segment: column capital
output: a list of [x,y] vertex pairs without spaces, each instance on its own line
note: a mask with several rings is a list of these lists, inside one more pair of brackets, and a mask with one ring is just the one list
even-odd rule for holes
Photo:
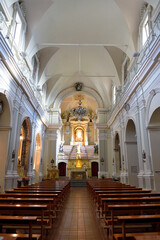
[[108,110],[105,108],[98,108],[96,112],[97,114],[97,123],[101,124],[105,124],[107,121],[107,116]]
[[50,139],[51,140],[57,140],[58,134],[58,130],[60,130],[62,125],[60,124],[56,124],[58,125],[49,125],[49,126],[46,131],[46,137]]
[[21,104],[21,102],[20,104],[18,100],[17,102],[16,98],[14,101],[13,99],[14,107],[16,110],[19,110],[19,108]]

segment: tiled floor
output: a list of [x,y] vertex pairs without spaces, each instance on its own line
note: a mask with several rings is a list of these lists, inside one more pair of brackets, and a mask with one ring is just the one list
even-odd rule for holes
[[65,205],[62,215],[59,218],[57,222],[54,226],[54,230],[49,235],[47,240],[104,240],[103,235],[101,231],[98,223],[95,216],[95,212],[91,203],[88,192],[86,187],[73,187],[70,189],[70,193]]

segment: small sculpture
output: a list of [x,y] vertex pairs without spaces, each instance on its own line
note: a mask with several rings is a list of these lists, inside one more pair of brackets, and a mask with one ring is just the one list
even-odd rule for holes
[[52,167],[53,169],[54,163],[54,159],[51,160]]
[[63,144],[61,143],[59,148],[59,152],[62,153],[63,153]]
[[97,154],[98,154],[98,147],[97,143],[94,147],[94,153]]

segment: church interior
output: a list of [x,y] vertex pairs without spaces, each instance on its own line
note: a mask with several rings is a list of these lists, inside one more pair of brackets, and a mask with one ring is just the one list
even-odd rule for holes
[[[33,190],[47,198],[54,191],[57,209],[67,204],[56,223],[55,227],[48,236],[44,238],[46,229],[41,218],[41,236],[31,236],[31,228],[29,227],[28,239],[85,240],[122,239],[160,239],[160,235],[151,235],[147,238],[138,235],[127,237],[123,227],[121,236],[114,234],[113,220],[108,220],[106,215],[107,203],[100,198],[99,194],[106,194],[113,189],[116,196],[119,188],[128,198],[129,192],[141,190],[141,194],[155,195],[157,202],[153,204],[159,204],[160,182],[160,53],[160,0],[67,0],[0,0],[0,7],[0,238],[8,240],[19,239],[15,236],[6,236],[1,233],[1,214],[2,197],[6,197],[5,204],[9,203],[6,196],[16,191],[29,198],[34,197]],[[75,221],[79,224],[78,206],[82,206],[83,218],[79,228],[73,227]],[[105,214],[105,228],[101,227],[100,220]],[[63,221],[68,215],[70,225]],[[54,210],[57,217],[60,210]],[[23,193],[24,187],[28,187],[27,191]],[[95,205],[97,210],[93,216]],[[22,239],[27,239],[24,233]],[[96,193],[102,190],[107,192]],[[34,205],[35,199],[30,204]],[[85,230],[87,225],[89,230]]]

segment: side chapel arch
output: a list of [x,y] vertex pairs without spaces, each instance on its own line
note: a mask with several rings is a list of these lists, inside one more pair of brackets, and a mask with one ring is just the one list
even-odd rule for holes
[[116,173],[116,177],[120,177],[121,169],[121,155],[120,144],[120,140],[119,135],[120,134],[116,133],[115,138],[115,144],[114,151],[115,163]]
[[33,168],[35,171],[35,181],[38,182],[39,182],[39,170],[41,155],[41,137],[39,132],[36,136],[36,142],[34,156],[34,163]]
[[131,119],[129,119],[126,128],[126,142],[125,140],[126,151],[128,166],[128,174],[129,184],[138,186],[138,177],[137,177],[139,170],[138,152],[137,143],[136,127],[134,121]]
[[18,174],[21,177],[27,177],[29,161],[30,152],[31,134],[31,126],[29,118],[26,118],[23,122],[21,126],[21,130],[19,138],[18,156],[17,168]]
[[149,132],[150,148],[151,158],[153,166],[153,170],[155,186],[154,187],[156,191],[160,191],[160,162],[159,158],[160,154],[160,107],[158,107],[153,113],[151,116],[150,121],[148,127]]
[[[1,93],[0,94],[0,101],[2,105],[1,105],[2,107],[0,113],[0,174],[1,178],[0,179],[0,187],[1,185],[3,190],[4,184],[4,177],[5,171],[7,164],[8,149],[10,136],[11,117],[11,114],[9,102],[5,94]],[[8,164],[10,164],[9,162]]]

